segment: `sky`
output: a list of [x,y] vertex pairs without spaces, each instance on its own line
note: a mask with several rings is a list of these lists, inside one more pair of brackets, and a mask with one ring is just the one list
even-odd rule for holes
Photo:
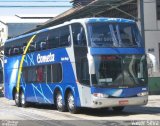
[[72,7],[72,5],[69,1],[71,0],[0,0],[0,16],[4,16],[17,15],[27,15],[43,15],[48,14],[52,15],[57,15],[64,12]]

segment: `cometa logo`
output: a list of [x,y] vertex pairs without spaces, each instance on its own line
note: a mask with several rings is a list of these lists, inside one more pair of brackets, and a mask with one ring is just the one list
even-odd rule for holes
[[51,54],[51,53],[48,55],[41,56],[39,53],[37,56],[37,61],[38,65],[40,63],[52,62],[55,61],[55,54]]

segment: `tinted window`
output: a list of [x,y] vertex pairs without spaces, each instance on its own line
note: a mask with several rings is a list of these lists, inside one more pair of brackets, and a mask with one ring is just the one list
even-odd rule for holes
[[56,63],[58,64],[53,64],[52,67],[52,78],[53,80],[51,81],[56,82],[61,82],[62,80],[62,68],[60,63]]
[[70,25],[72,26],[72,30],[73,40],[74,46],[86,46],[86,40],[85,33],[84,29],[82,25],[78,23]]
[[48,39],[47,36],[48,38],[48,33],[46,32],[40,32],[42,33],[38,33],[35,38],[33,42],[31,43],[30,48],[33,48],[33,51],[38,51],[47,49],[47,43]]
[[[31,43],[27,51],[27,53],[37,51],[49,49],[62,47],[66,47],[70,46],[71,42],[70,32],[69,30],[69,26],[64,26],[59,28],[58,28],[43,32],[37,34],[36,36]],[[27,44],[33,35],[31,36],[30,36],[15,40],[11,42],[6,43],[5,46],[5,55],[8,56],[12,56],[21,54],[25,51]]]
[[23,68],[22,77],[23,80],[27,83],[43,83],[41,82],[49,83],[54,82],[52,83],[61,82],[62,80],[62,67],[60,63],[55,63],[55,64],[43,66],[27,67]]
[[19,54],[20,50],[19,51],[20,46],[20,42],[19,44],[18,40],[14,40],[13,42],[6,43],[5,45],[5,49],[4,49],[6,57],[7,56],[11,56]]
[[88,25],[90,44],[93,47],[141,47],[143,46],[143,42],[141,36],[137,27],[135,23],[106,23],[100,22],[102,23],[91,23]]
[[29,41],[31,36],[29,36],[27,37],[15,40],[11,42],[8,42],[5,44],[4,51],[5,56],[12,56],[16,55],[23,54],[23,52],[24,52],[28,42]]
[[50,31],[49,32],[47,38],[47,45],[48,49],[55,48],[57,48],[59,45],[59,30],[58,29],[54,29]]
[[65,47],[70,46],[71,42],[70,41],[70,36],[69,27],[67,26],[66,26],[59,28],[50,30],[48,33],[47,38],[47,45],[48,49],[61,47]]
[[19,40],[21,44],[21,54],[24,54],[24,52],[26,48],[27,44],[30,40],[32,36],[28,36],[30,37],[26,37],[24,38]]
[[36,82],[46,82],[47,74],[47,67],[45,66],[39,66],[36,68],[36,72],[37,78]]
[[59,46],[61,47],[70,46],[71,42],[70,34],[69,29],[69,27],[67,26],[65,26],[59,29],[59,42],[60,40]]
[[37,78],[36,73],[37,75],[36,71],[36,67],[32,67],[25,70],[29,71],[26,73],[28,73],[27,77],[28,77],[27,81],[28,80],[27,82],[32,83],[32,82],[36,82],[37,80]]
[[44,82],[49,83],[51,82],[51,65],[45,65],[47,66],[43,66],[27,67],[23,68],[22,77],[25,82],[32,83],[40,83]]
[[51,65],[47,65],[47,73],[46,71],[47,77],[47,82],[49,83],[53,82],[51,80],[52,73],[51,72]]
[[80,83],[87,84],[89,85],[90,80],[89,75],[89,71],[88,62],[87,58],[83,58],[81,61],[81,74]]

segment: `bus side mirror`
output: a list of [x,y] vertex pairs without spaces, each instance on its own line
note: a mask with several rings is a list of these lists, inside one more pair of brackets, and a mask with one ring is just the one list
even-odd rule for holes
[[87,55],[88,62],[89,68],[89,74],[95,74],[95,65],[94,60],[92,55],[88,54]]

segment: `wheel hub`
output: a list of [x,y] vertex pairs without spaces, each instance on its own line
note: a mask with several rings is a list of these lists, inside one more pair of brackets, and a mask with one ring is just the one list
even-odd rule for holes
[[74,108],[74,98],[71,94],[68,99],[68,102],[69,108],[72,108],[70,109]]
[[57,100],[57,105],[60,107],[62,107],[62,96],[59,94],[58,93]]

